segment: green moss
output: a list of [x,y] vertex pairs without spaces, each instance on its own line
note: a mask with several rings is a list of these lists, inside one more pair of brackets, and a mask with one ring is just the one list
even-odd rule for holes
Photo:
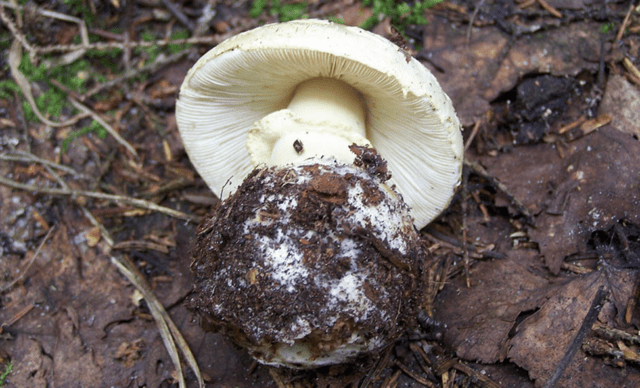
[[[159,46],[151,45],[153,46],[139,47],[134,48],[137,54],[145,53],[147,56],[149,61],[153,61],[165,50],[163,46]],[[189,38],[190,32],[185,29],[179,29],[171,33],[170,40],[185,39]],[[187,48],[188,44],[169,44],[166,48],[166,52],[173,54],[181,51]],[[148,42],[153,42],[158,39],[153,32],[146,30],[141,33],[140,36],[141,40]]]
[[[110,48],[112,49],[98,50],[92,49],[87,51],[85,56],[93,61],[95,61],[102,67],[110,69],[112,73],[117,73],[120,62],[119,58],[121,58],[123,49],[118,48]],[[97,82],[101,83],[106,81],[105,77],[101,74],[93,74],[93,75]]]
[[[34,96],[37,107],[45,116],[52,117],[58,117],[67,105],[66,97],[67,93],[56,86],[51,82],[52,78],[70,90],[81,94],[86,91],[85,84],[88,78],[90,64],[87,59],[81,59],[73,62],[67,65],[60,65],[47,68],[43,60],[38,67],[30,62],[28,54],[24,52],[19,69],[30,82],[38,82],[42,85],[41,90],[43,92]],[[26,119],[30,121],[38,121],[31,107],[26,101],[23,105]]]
[[249,12],[250,17],[255,18],[262,14],[264,12],[267,5],[269,1],[267,0],[254,0],[252,4],[251,8]]
[[601,33],[605,34],[610,32],[614,30],[615,26],[614,22],[611,22],[601,25],[600,29]]
[[7,31],[3,31],[5,32],[0,33],[0,48],[1,50],[5,50],[9,49],[13,40],[13,38],[9,32]]
[[61,148],[62,153],[66,153],[71,142],[77,138],[88,134],[95,133],[101,140],[107,137],[107,132],[97,121],[93,120],[89,126],[84,127],[79,130],[68,133],[70,134],[62,141]]
[[0,387],[4,387],[7,378],[12,371],[13,367],[13,363],[11,362],[9,362],[9,363],[5,365],[4,371],[0,374]]
[[427,20],[424,15],[425,11],[433,6],[442,2],[442,0],[428,0],[416,1],[412,6],[405,2],[398,2],[394,0],[363,0],[362,4],[366,7],[370,7],[373,15],[360,26],[365,29],[373,28],[379,21],[386,17],[390,17],[392,25],[402,32],[409,25],[413,24],[422,25],[427,24]]
[[[149,61],[153,61],[159,56],[161,52],[161,48],[157,46],[153,45],[153,46],[140,47],[136,47],[134,51],[136,54],[140,54],[145,53],[147,56]],[[146,30],[141,33],[140,36],[141,40],[147,42],[152,42],[156,40],[156,38],[152,31]]]
[[306,16],[306,10],[307,6],[306,2],[289,4],[284,4],[279,0],[255,0],[252,4],[249,15],[254,18],[260,15],[268,9],[269,13],[277,18],[280,22],[284,22],[293,20],[300,19]]
[[[171,37],[169,38],[172,40],[183,39],[187,39],[189,36],[189,31],[185,29],[181,29],[183,30],[178,30],[172,33]],[[174,54],[186,49],[189,46],[186,44],[170,44],[169,46],[168,44],[168,49],[171,54]]]
[[[386,17],[391,17],[391,24],[395,26],[399,31],[403,31],[408,25],[415,24],[422,25],[427,24],[427,20],[424,15],[425,11],[431,7],[443,1],[444,0],[427,0],[415,1],[411,4],[394,0],[363,0],[362,5],[371,9],[373,15],[360,26],[365,29],[371,29],[381,20]],[[254,0],[250,9],[249,15],[254,18],[266,12],[277,17],[279,21],[283,22],[302,18],[306,17],[306,13],[307,3],[303,3],[284,4],[279,0]],[[329,17],[329,19],[335,22],[342,23],[342,21],[336,18]]]
[[12,99],[13,97],[13,93],[16,92],[20,92],[20,89],[18,85],[12,80],[3,80],[1,81],[0,82],[0,99]]
[[83,19],[88,27],[93,26],[96,20],[96,17],[90,10],[83,0],[63,0],[62,2],[69,7],[74,14]]

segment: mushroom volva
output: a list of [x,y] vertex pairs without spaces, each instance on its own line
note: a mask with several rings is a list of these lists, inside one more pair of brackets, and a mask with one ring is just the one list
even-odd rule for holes
[[196,277],[195,292],[189,306],[200,314],[207,326],[225,333],[262,363],[299,368],[311,368],[350,361],[360,356],[374,354],[397,339],[410,324],[411,318],[421,304],[421,264],[425,259],[416,229],[425,226],[447,206],[461,177],[462,143],[459,123],[451,103],[431,72],[388,40],[362,29],[319,20],[303,20],[263,26],[226,40],[204,55],[190,70],[182,86],[176,108],[177,123],[189,157],[209,187],[224,200],[199,227],[192,266]]

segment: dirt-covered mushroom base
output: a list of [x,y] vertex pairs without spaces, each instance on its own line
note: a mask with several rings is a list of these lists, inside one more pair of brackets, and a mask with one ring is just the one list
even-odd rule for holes
[[385,162],[373,150],[353,147],[358,155],[355,165],[347,166],[324,160],[317,164],[287,168],[259,168],[249,175],[236,192],[211,214],[199,227],[192,268],[196,276],[195,297],[190,301],[191,308],[200,313],[212,330],[222,331],[264,363],[306,368],[348,361],[359,355],[376,352],[402,334],[419,304],[419,269],[423,254],[408,209],[402,198],[384,183],[389,178]]

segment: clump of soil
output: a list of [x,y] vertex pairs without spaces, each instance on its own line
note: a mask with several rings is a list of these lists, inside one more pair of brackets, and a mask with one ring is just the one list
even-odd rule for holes
[[400,195],[384,183],[389,177],[384,160],[371,149],[356,148],[356,165],[344,165],[329,159],[316,164],[283,168],[256,168],[237,190],[199,226],[192,267],[196,277],[195,293],[189,307],[201,314],[209,329],[223,332],[263,363],[298,368],[309,368],[348,361],[362,354],[374,353],[398,338],[414,314],[419,302],[419,268],[424,255],[407,206]]

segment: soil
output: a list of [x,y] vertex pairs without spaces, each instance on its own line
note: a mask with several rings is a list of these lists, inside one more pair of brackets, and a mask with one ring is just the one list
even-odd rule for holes
[[[190,301],[191,308],[201,314],[207,329],[226,334],[263,362],[301,368],[322,365],[338,356],[348,360],[388,347],[406,330],[418,325],[415,318],[424,285],[419,284],[425,257],[407,205],[378,177],[389,178],[385,162],[373,150],[352,146],[358,153],[356,167],[330,161],[293,168],[258,168],[245,179],[236,192],[203,221],[198,230],[192,270],[196,277],[195,294]],[[291,345],[306,347],[311,354],[289,362],[282,354]],[[378,176],[368,174],[369,170],[377,172]]]
[[[206,216],[228,208],[212,195],[190,164],[177,131],[173,109],[178,88],[191,65],[214,44],[240,32],[277,19],[270,11],[251,19],[249,1],[98,1],[30,3],[22,17],[3,4],[1,79],[18,80],[9,59],[31,58],[43,65],[44,76],[0,93],[0,384],[9,387],[177,387],[181,378],[157,319],[154,299],[163,306],[193,353],[207,387],[640,387],[639,351],[640,173],[640,71],[640,17],[637,2],[577,0],[502,1],[446,1],[426,11],[427,25],[409,25],[395,33],[385,17],[373,31],[394,40],[432,71],[453,102],[464,128],[466,151],[462,184],[448,210],[417,234],[426,259],[406,259],[372,237],[346,227],[342,230],[375,258],[375,281],[384,283],[382,273],[406,279],[406,283],[386,296],[408,307],[396,328],[386,322],[385,335],[397,341],[354,363],[302,372],[256,364],[249,353],[203,323],[202,283],[191,271],[193,247],[197,239],[221,238],[223,230],[207,228],[229,218]],[[326,171],[326,176],[306,183],[309,216],[344,206],[345,189],[356,182]],[[353,26],[363,23],[373,12],[355,0],[308,2],[308,17],[335,17]],[[57,116],[29,118],[29,89],[36,99],[54,89],[88,109],[85,114],[68,102]],[[87,80],[79,91],[52,83],[51,79],[66,81],[51,71],[56,61],[86,59],[88,68],[70,78]],[[285,296],[287,291],[249,263],[230,267],[249,285],[255,279],[261,291]],[[325,241],[323,251],[306,253],[329,273],[351,270],[328,258],[340,250],[336,242]],[[119,46],[118,50],[96,45],[90,55],[74,45],[84,26],[68,16],[89,20],[91,42]],[[384,182],[387,172],[371,154],[363,154],[359,171]],[[197,42],[165,48],[165,40],[178,30],[200,35]],[[185,352],[180,351],[186,387],[199,386]],[[114,130],[109,134],[86,131],[97,118]],[[248,180],[258,185],[263,173],[284,180],[283,172],[260,170]],[[273,203],[263,219],[283,220],[283,212]],[[134,281],[117,265],[130,264],[142,281]],[[239,213],[226,231],[238,233],[238,222],[253,215]],[[230,328],[219,316],[213,323],[224,331]],[[24,55],[9,46],[13,40],[20,42]],[[152,46],[140,44],[151,35],[157,40]],[[363,290],[373,300],[378,289]],[[306,299],[322,304],[319,294]],[[135,42],[135,48],[123,48],[123,42]],[[288,317],[273,314],[274,322]]]

